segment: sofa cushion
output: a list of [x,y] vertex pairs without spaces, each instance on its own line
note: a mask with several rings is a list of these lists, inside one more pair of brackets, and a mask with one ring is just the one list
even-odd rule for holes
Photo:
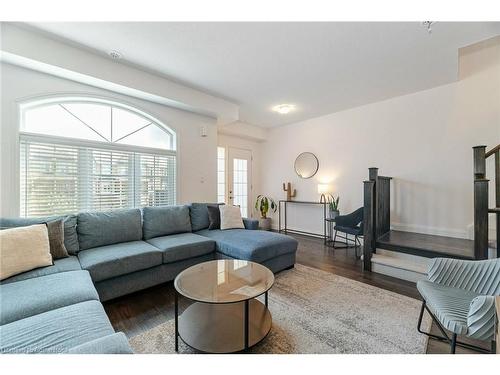
[[68,352],[70,354],[133,354],[133,351],[129,344],[127,339],[124,333],[119,332],[117,333],[99,338],[96,339],[71,348]]
[[0,242],[1,246],[0,257],[0,280],[6,279],[12,276],[35,269],[35,268],[48,266],[54,264],[50,252],[49,240],[47,226],[44,224],[37,224],[32,226],[11,228],[0,231]]
[[0,326],[0,353],[65,353],[71,348],[115,333],[110,323],[100,302],[96,301],[87,301],[60,308]]
[[76,256],[69,256],[68,258],[64,258],[55,260],[52,266],[43,267],[39,268],[26,272],[16,275],[1,281],[0,285],[29,279],[39,277],[56,273],[63,272],[81,270],[80,262]]
[[40,224],[60,219],[64,219],[64,245],[69,254],[75,255],[79,250],[78,238],[76,229],[77,223],[77,219],[76,215],[68,215],[64,216],[51,216],[45,217],[23,218],[0,218],[0,229],[27,226],[36,224]]
[[215,242],[212,240],[205,237],[190,233],[182,233],[184,234],[179,234],[154,238],[146,241],[147,242],[163,251],[163,263],[171,263],[211,253],[215,251]]
[[142,222],[141,211],[138,209],[125,209],[123,210],[116,210],[104,212],[87,212],[79,213],[77,217],[77,229],[80,248],[82,250],[108,245],[125,242],[142,240]]
[[193,203],[189,206],[190,210],[190,214],[192,229],[193,232],[205,229],[209,227],[209,221],[207,205],[211,205],[214,203]]
[[171,234],[191,232],[191,225],[189,207],[185,205],[180,206],[150,207],[145,207],[143,210],[143,238],[146,240],[153,238]]
[[79,271],[63,272],[31,279],[0,285],[1,304],[0,309],[0,325],[6,324],[38,314],[55,309],[77,303],[90,300],[99,300],[97,292],[87,271]]
[[478,296],[477,293],[451,287],[436,283],[431,282],[427,280],[419,280],[416,287],[424,299],[429,309],[447,330],[459,334],[466,334],[468,329],[467,322],[467,318],[471,303],[474,298]]
[[149,268],[162,264],[162,251],[155,247],[143,241],[134,241],[98,247],[87,250],[83,250],[79,252],[78,257],[82,268],[89,271],[93,281],[96,282],[122,275]]
[[233,258],[261,262],[284,254],[297,252],[298,242],[292,237],[276,233],[264,231],[257,231],[241,229],[221,230],[206,230],[198,231],[196,234],[210,238],[216,241],[216,251]]
[[65,258],[69,255],[65,247],[64,242],[64,223],[63,219],[58,219],[46,223],[47,227],[49,240],[50,250],[53,260],[58,259]]

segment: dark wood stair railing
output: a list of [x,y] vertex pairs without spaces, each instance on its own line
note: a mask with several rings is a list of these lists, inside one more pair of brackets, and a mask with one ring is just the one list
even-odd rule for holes
[[[372,256],[378,248],[426,257],[448,257],[462,259],[488,259],[488,214],[496,214],[496,241],[497,257],[500,257],[500,144],[487,152],[485,146],[479,146],[473,147],[474,167],[474,241],[465,239],[390,230],[390,185],[391,177],[378,176],[378,168],[369,168],[369,179],[364,182],[364,220],[363,269],[368,271],[372,270]],[[495,159],[495,207],[488,208],[488,193],[489,181],[486,177],[486,159],[494,155]]]
[[371,262],[372,254],[376,252],[377,244],[377,240],[382,236],[390,231],[390,182],[392,178],[378,175],[378,168],[369,168],[369,180],[364,182],[364,219],[363,226],[364,234],[363,257],[363,269],[371,272]]
[[[488,215],[491,213],[496,214],[496,243],[497,257],[500,257],[500,144],[487,151],[485,145],[473,147],[474,167],[474,251],[476,259],[488,259]],[[492,156],[495,156],[495,170],[494,174],[495,182],[495,207],[491,208],[488,207],[489,187],[489,181],[486,177],[486,159]]]

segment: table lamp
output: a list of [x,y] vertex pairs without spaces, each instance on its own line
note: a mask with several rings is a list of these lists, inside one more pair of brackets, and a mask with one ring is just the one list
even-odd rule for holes
[[320,194],[320,203],[327,203],[326,193],[327,195],[330,191],[330,186],[327,184],[318,184],[318,194]]

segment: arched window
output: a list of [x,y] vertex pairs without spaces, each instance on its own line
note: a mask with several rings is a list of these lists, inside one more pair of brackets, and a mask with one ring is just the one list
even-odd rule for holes
[[21,216],[40,216],[70,213],[85,210],[103,210],[176,204],[176,141],[175,132],[151,116],[133,107],[112,101],[85,97],[65,97],[33,101],[21,105],[20,142]]

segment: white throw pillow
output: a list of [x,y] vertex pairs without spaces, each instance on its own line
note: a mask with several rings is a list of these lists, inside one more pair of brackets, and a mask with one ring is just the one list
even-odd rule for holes
[[0,280],[3,280],[14,275],[41,267],[53,265],[52,257],[50,253],[50,249],[47,226],[43,224],[0,230]]
[[220,228],[221,230],[230,229],[245,229],[244,224],[241,216],[241,212],[240,207],[228,205],[219,205],[220,213],[220,217],[221,223]]

